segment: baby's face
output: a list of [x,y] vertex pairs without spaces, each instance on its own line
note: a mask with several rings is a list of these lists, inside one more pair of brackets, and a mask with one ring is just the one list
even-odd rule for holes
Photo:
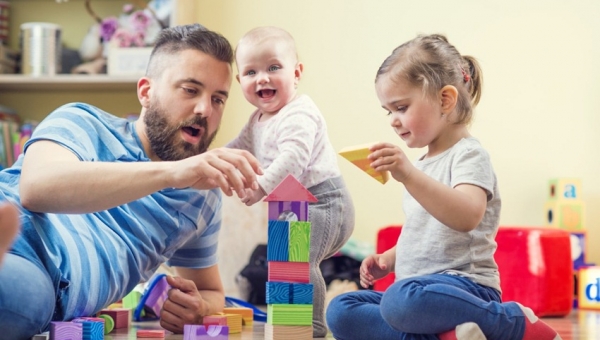
[[296,87],[301,74],[301,67],[297,60],[294,50],[284,43],[277,43],[275,39],[266,39],[257,44],[243,43],[238,46],[236,56],[238,72],[237,78],[240,83],[245,99],[265,114],[276,114],[283,107],[296,97]]

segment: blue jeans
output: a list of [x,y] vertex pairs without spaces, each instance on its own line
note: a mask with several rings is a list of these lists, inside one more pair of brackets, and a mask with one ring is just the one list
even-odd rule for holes
[[401,280],[390,286],[385,293],[366,290],[339,295],[330,302],[326,316],[328,325],[335,338],[339,340],[362,339],[423,339],[438,339],[437,334],[452,330],[459,324],[470,322],[478,324],[487,339],[522,339],[525,327],[525,316],[517,303],[502,303],[500,295],[495,289],[477,284],[466,278],[454,275],[434,274]]
[[0,268],[0,339],[9,339],[13,340],[30,339],[33,335],[38,334],[46,330],[54,314],[56,302],[56,292],[52,281],[47,272],[29,260],[17,255],[6,253]]

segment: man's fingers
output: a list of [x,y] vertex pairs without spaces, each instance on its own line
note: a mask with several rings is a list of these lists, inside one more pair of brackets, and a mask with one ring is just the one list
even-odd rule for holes
[[193,281],[184,279],[180,277],[175,277],[167,275],[166,277],[167,281],[168,284],[173,288],[175,288],[184,292],[196,291],[198,289]]

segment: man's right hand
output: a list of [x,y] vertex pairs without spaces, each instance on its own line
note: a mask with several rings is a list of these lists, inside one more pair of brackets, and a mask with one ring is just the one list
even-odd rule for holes
[[198,189],[209,189],[220,187],[227,196],[231,196],[235,191],[240,198],[245,197],[245,188],[258,189],[258,184],[256,178],[257,174],[262,176],[263,172],[257,159],[250,153],[244,150],[224,148],[217,148],[189,158],[173,163],[174,169],[173,179],[174,183],[173,187],[179,188],[192,187]]

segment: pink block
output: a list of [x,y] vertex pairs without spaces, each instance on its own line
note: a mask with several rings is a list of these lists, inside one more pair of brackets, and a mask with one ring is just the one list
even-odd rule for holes
[[206,326],[213,325],[227,325],[227,317],[223,315],[210,315],[208,316],[204,316],[202,320],[202,324]]
[[268,281],[273,282],[280,282],[303,283],[309,283],[309,262],[290,262],[268,261]]

